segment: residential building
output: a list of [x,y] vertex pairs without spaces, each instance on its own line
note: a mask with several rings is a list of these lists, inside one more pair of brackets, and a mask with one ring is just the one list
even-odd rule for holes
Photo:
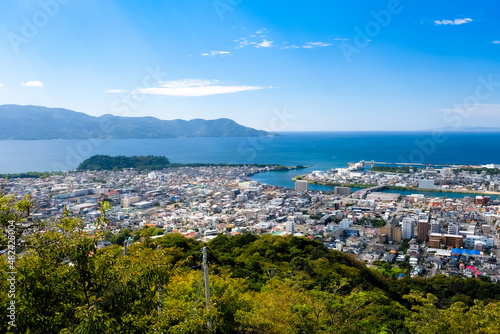
[[385,234],[388,241],[402,242],[402,236],[401,227],[396,226],[391,224],[387,224],[379,230],[381,234]]
[[429,189],[434,189],[435,187],[435,185],[434,180],[428,180],[422,179],[424,180],[419,180],[418,184],[418,188]]
[[437,220],[432,220],[431,223],[431,233],[441,233],[441,226],[440,222],[436,221]]
[[448,226],[448,234],[453,235],[458,235],[459,233],[459,225],[455,223],[450,223]]
[[337,195],[345,196],[350,194],[351,193],[351,189],[348,187],[340,187],[336,186],[334,190],[334,194]]
[[412,239],[414,236],[414,221],[408,218],[404,218],[402,222],[402,239]]
[[420,242],[426,242],[428,239],[428,224],[427,220],[419,220],[417,224],[417,238],[419,241]]
[[304,192],[308,191],[308,181],[302,180],[297,180],[295,183],[295,190],[298,191]]
[[286,223],[285,228],[285,232],[287,233],[294,234],[295,232],[295,224],[294,220],[288,220]]

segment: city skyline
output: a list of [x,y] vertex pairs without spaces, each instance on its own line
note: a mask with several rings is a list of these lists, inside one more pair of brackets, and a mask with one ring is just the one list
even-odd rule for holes
[[[278,2],[220,0],[201,2],[152,1],[147,3],[45,0],[41,1],[6,1],[1,3],[0,46],[0,104],[30,104],[69,109],[95,116],[106,114],[137,117],[152,116],[162,119],[229,118],[243,125],[271,131],[328,131],[421,130],[444,127],[495,126],[500,119],[500,29],[494,14],[499,5],[489,2],[471,4],[465,1],[455,2],[453,8],[428,1],[378,1],[367,4],[353,4],[346,1],[334,4],[323,1],[302,5]],[[288,116],[286,127],[272,128],[277,114]]]

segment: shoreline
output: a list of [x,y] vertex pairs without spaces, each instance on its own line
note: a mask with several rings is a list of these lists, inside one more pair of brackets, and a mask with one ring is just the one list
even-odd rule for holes
[[[214,166],[229,167],[237,167],[250,166],[260,168],[272,168],[271,170],[259,171],[247,174],[248,177],[265,172],[284,172],[292,170],[298,170],[308,168],[313,166],[307,165],[286,166],[278,164],[233,164],[217,163],[213,164],[209,163],[172,163],[169,165],[162,169],[154,169],[160,171],[164,169],[180,167],[210,167]],[[40,172],[36,171],[13,173],[0,173],[0,179],[6,179],[31,178],[45,178],[54,175],[61,175],[64,173],[80,172],[93,171],[95,170],[80,169],[76,169],[61,171],[55,171],[47,172],[49,171]],[[112,169],[102,169],[94,171],[112,171]],[[155,171],[147,169],[139,171]]]
[[[390,190],[401,191],[431,192],[442,193],[461,193],[465,194],[488,195],[500,195],[500,192],[488,191],[479,191],[464,189],[465,190],[449,189],[434,189],[424,188],[406,187],[390,186],[386,185],[384,189]],[[376,187],[378,185],[358,184],[347,184],[328,182],[314,181],[306,180],[309,184],[326,186],[334,188],[335,187],[364,188]],[[292,178],[292,181],[303,180],[305,179],[298,179],[299,176]]]

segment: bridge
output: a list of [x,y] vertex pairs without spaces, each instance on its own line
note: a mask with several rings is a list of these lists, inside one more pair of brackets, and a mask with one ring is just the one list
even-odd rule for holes
[[359,190],[353,193],[352,196],[354,198],[364,199],[369,193],[382,190],[386,188],[386,185],[382,185],[380,186],[376,186]]

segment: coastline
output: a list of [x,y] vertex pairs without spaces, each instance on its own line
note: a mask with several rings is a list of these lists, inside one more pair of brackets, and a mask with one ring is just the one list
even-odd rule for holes
[[[385,189],[389,190],[402,191],[432,192],[443,193],[462,193],[466,194],[487,195],[500,195],[500,192],[488,191],[480,191],[464,189],[465,190],[449,189],[439,189],[427,188],[405,187],[391,186],[385,185]],[[328,182],[314,181],[306,180],[310,184],[327,186],[332,188],[337,187],[362,188],[368,188],[375,187],[378,185],[362,184],[348,184]],[[298,176],[293,178],[292,177],[292,181],[297,181],[301,175]]]

